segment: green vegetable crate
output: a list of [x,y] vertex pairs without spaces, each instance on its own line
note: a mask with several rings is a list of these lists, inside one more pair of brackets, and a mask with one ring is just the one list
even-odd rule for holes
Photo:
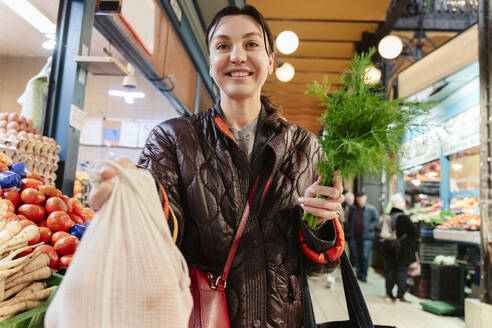
[[[45,313],[48,307],[56,292],[56,290],[42,306],[38,307],[17,315],[4,321],[0,323],[0,328],[41,328],[45,326],[43,325]],[[45,281],[48,287],[57,286],[61,283],[63,276],[53,273],[51,277]]]

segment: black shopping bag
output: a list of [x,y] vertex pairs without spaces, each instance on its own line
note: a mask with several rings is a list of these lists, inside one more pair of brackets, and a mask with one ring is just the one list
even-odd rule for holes
[[377,325],[373,324],[366,304],[346,253],[344,252],[340,259],[341,263],[340,266],[346,302],[349,316],[349,320],[343,321],[335,321],[316,324],[314,314],[306,273],[304,273],[303,293],[304,315],[304,328],[397,328],[393,326]]

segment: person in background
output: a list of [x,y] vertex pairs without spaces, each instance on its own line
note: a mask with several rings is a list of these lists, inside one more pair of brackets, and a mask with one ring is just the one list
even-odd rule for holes
[[354,194],[351,192],[346,192],[344,195],[345,198],[343,204],[342,202],[343,212],[344,215],[342,219],[343,221],[344,229],[346,232],[345,237],[347,242],[349,239],[348,232],[349,222],[348,217],[349,219],[349,213],[351,208],[354,204],[355,198]]
[[[390,213],[390,227],[396,234],[396,239],[385,241],[385,265],[386,293],[385,302],[396,301],[407,302],[404,297],[407,287],[406,283],[409,265],[417,260],[415,255],[417,240],[417,232],[413,224],[408,215],[404,212],[406,208],[404,197],[400,194],[393,194],[390,199],[392,207]],[[395,283],[398,287],[396,300],[393,295],[393,290]]]
[[350,237],[350,251],[352,264],[356,269],[356,274],[358,279],[363,282],[367,282],[367,274],[372,246],[375,234],[376,228],[379,222],[379,213],[375,207],[367,203],[367,197],[364,192],[358,192],[356,195],[356,205],[351,208],[348,219],[349,225],[348,234]]

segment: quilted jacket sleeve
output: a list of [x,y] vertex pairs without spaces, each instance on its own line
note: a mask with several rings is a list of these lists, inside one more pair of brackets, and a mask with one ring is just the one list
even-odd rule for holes
[[[181,194],[179,188],[179,170],[177,157],[176,155],[175,136],[166,130],[165,126],[159,125],[154,128],[149,135],[144,148],[141,154],[137,166],[150,170],[157,179],[163,188],[169,202],[169,204],[176,216],[178,224],[178,234],[176,243],[179,247],[181,243],[184,229],[185,227],[183,218],[184,216]],[[171,232],[175,229],[173,220],[168,220]]]

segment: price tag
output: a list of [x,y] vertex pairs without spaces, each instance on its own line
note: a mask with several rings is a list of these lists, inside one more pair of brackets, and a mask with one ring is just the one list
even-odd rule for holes
[[70,126],[79,131],[82,131],[84,126],[87,113],[73,104],[71,105],[70,120]]

